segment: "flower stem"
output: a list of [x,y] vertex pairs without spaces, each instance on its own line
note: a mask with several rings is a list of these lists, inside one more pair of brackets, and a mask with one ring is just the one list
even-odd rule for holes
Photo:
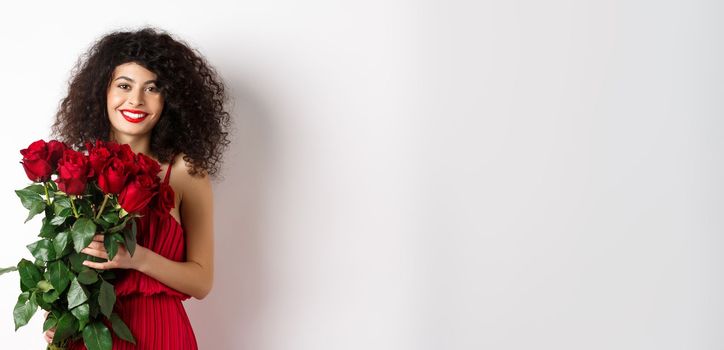
[[45,191],[46,201],[47,205],[50,206],[51,204],[49,196],[48,188],[48,184],[47,182],[43,182]]
[[56,345],[52,343],[47,345],[47,350],[62,350],[66,349],[67,344],[67,340],[64,340],[60,345]]
[[74,195],[71,195],[70,198],[71,205],[73,213],[75,217],[76,218],[80,217],[79,216],[74,203]]
[[106,194],[99,210],[95,218],[95,220],[98,220],[101,215],[108,200],[110,196],[110,194]]

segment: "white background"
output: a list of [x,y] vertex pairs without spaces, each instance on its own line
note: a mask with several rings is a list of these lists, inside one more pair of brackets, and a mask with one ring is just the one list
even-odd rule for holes
[[[306,350],[529,349],[720,349],[724,346],[723,257],[724,203],[722,153],[724,73],[723,3],[703,0],[497,1],[463,2],[389,1],[354,2],[314,1],[200,2],[71,2],[4,6],[0,12],[0,100],[3,114],[0,195],[3,224],[0,266],[8,266],[29,255],[24,246],[34,241],[40,219],[22,225],[26,213],[12,191],[26,185],[18,151],[36,139],[45,138],[74,62],[96,38],[111,30],[148,24],[166,29],[202,52],[229,85],[235,129],[222,177],[215,182],[216,284],[207,299],[185,303],[202,349]],[[0,277],[0,339],[6,349],[42,349],[41,317],[13,333],[12,309],[19,290],[16,273]]]

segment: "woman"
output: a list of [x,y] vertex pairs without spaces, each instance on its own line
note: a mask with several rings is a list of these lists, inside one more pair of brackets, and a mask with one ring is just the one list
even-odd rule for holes
[[[85,265],[99,270],[120,269],[115,283],[117,296],[116,309],[136,337],[136,346],[113,336],[113,349],[197,349],[195,337],[181,302],[190,297],[202,299],[211,291],[213,276],[213,212],[212,190],[209,176],[218,172],[223,152],[228,145],[229,113],[224,109],[225,96],[224,87],[214,70],[200,55],[183,43],[160,31],[147,28],[137,31],[110,33],[96,42],[75,68],[67,96],[63,99],[52,128],[54,136],[77,149],[85,149],[86,141],[98,139],[128,144],[134,152],[145,154],[161,163],[163,180],[170,184],[175,194],[175,207],[165,216],[150,210],[138,222],[138,246],[133,257],[122,247],[112,261],[102,262],[84,261]],[[107,259],[101,236],[97,237],[82,253]],[[85,349],[81,341],[70,345],[69,349]],[[51,342],[54,329],[45,333],[46,341]]]

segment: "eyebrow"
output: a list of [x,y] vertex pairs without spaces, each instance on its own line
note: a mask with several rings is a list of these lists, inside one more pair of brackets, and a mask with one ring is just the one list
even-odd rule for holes
[[[120,76],[117,78],[113,80],[115,81],[120,79],[124,79],[134,83],[136,82],[132,79],[128,77],[124,76]],[[145,82],[144,85],[147,84],[152,83],[156,83],[156,80],[149,80]]]

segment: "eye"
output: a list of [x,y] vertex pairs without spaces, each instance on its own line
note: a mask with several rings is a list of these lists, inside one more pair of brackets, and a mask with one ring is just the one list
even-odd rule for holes
[[152,92],[159,92],[159,89],[157,87],[153,86],[149,86],[147,89],[147,91]]
[[122,89],[124,89],[124,90],[129,88],[129,85],[127,84],[121,83],[123,84],[119,84],[118,87]]

